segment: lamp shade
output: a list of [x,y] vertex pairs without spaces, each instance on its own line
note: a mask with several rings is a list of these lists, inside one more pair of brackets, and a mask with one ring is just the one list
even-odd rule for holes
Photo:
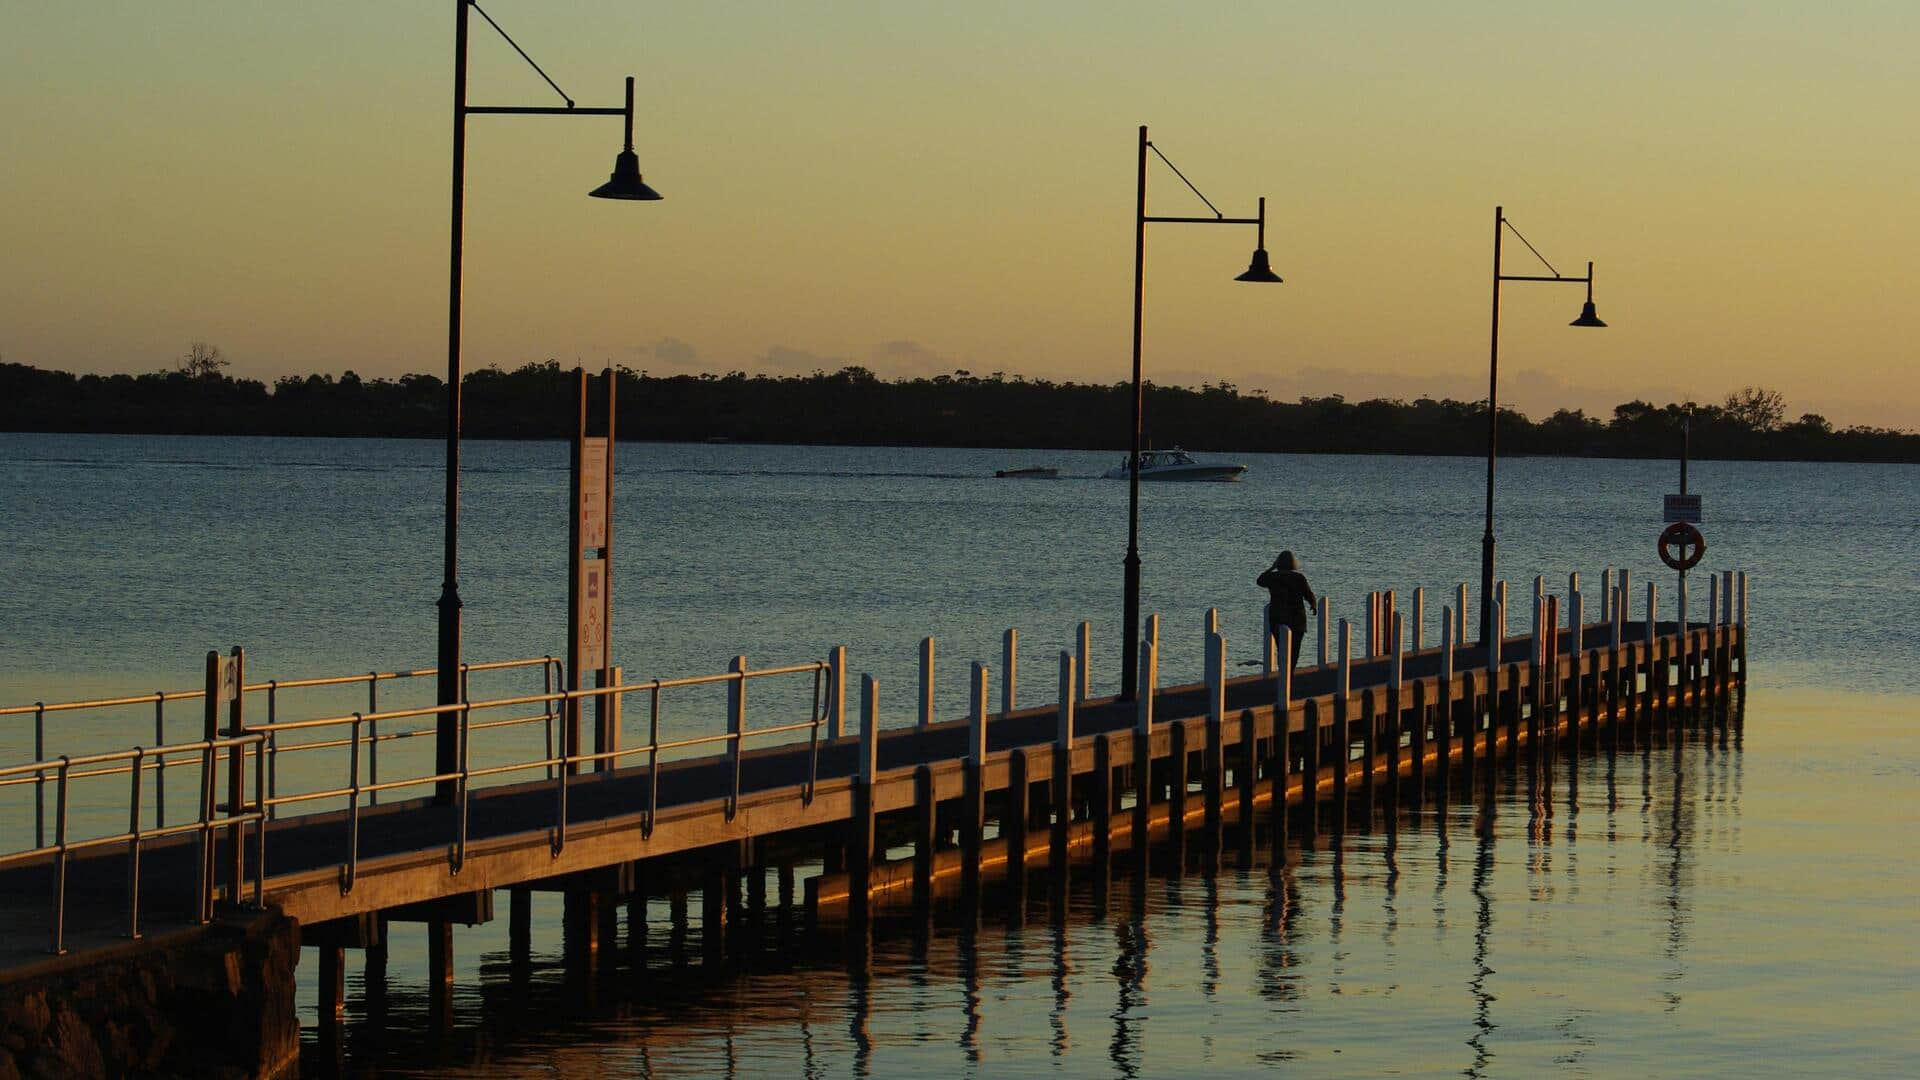
[[1271,270],[1268,253],[1264,248],[1257,248],[1251,258],[1249,268],[1243,273],[1237,276],[1234,280],[1244,282],[1282,283],[1283,279]]
[[1594,303],[1589,300],[1584,303],[1582,312],[1578,318],[1570,323],[1569,326],[1603,328],[1608,325],[1597,317]]
[[618,153],[614,169],[608,181],[589,192],[590,197],[621,200],[656,201],[664,197],[644,182],[640,172],[636,154],[629,149]]

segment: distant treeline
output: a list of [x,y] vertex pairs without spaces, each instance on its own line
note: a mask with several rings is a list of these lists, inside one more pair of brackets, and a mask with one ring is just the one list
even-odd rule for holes
[[[1125,449],[1131,388],[1125,383],[1094,385],[962,372],[930,378],[886,380],[861,367],[801,376],[693,375],[658,377],[622,368],[619,387],[619,433],[622,439],[880,445]],[[445,384],[430,374],[366,380],[354,374],[285,376],[272,385],[226,376],[219,350],[197,343],[174,370],[138,375],[80,375],[0,362],[0,430],[50,432],[437,437],[445,431]],[[1337,395],[1282,403],[1225,383],[1194,388],[1150,385],[1145,393],[1149,443],[1207,450],[1478,455],[1485,452],[1485,403],[1430,399],[1349,401]],[[1692,451],[1698,457],[1920,462],[1920,434],[1861,426],[1837,430],[1818,414],[1789,421],[1780,394],[1751,387],[1718,404],[1692,407]],[[1675,455],[1686,406],[1635,401],[1619,405],[1605,418],[1564,409],[1539,422],[1503,408],[1499,438],[1503,453],[1665,458]],[[572,372],[552,360],[507,371],[488,367],[465,376],[463,432],[470,438],[565,438],[574,428],[575,398]]]

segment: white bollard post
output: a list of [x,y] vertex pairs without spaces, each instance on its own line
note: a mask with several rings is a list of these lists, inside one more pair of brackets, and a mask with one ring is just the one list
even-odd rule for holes
[[1072,651],[1062,650],[1059,655],[1058,707],[1055,748],[1064,751],[1071,747],[1074,736],[1075,706],[1078,684],[1075,655]]
[[1347,620],[1341,619],[1339,625],[1339,633],[1337,662],[1338,666],[1336,692],[1339,697],[1344,698],[1350,693],[1351,665],[1351,626]]
[[921,639],[919,653],[918,726],[924,728],[934,722],[934,685],[935,639],[930,636]]
[[1412,595],[1411,630],[1410,646],[1412,651],[1417,652],[1423,648],[1425,609],[1425,587],[1417,587]]
[[1078,701],[1084,702],[1090,698],[1090,667],[1091,639],[1090,622],[1082,621],[1077,628],[1076,657],[1078,676],[1077,691]]
[[977,661],[971,665],[970,692],[968,759],[974,766],[983,766],[986,758],[989,669],[985,664]]
[[860,755],[857,770],[857,779],[864,784],[871,784],[877,773],[877,749],[879,724],[878,683],[871,675],[862,675],[861,704]]
[[1018,628],[1010,628],[1005,631],[1003,638],[1003,655],[1002,668],[1004,673],[1002,693],[1002,714],[1010,713],[1015,710],[1018,663]]
[[846,720],[847,646],[839,645],[830,649],[828,656],[828,668],[829,680],[827,709],[828,713],[827,738],[831,740],[840,738],[845,732]]

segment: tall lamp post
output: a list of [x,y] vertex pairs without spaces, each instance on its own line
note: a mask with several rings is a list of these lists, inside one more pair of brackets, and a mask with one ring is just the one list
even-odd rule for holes
[[[462,370],[461,347],[466,120],[473,115],[564,116],[621,116],[625,123],[625,142],[608,181],[587,194],[597,198],[650,202],[663,197],[643,181],[633,147],[634,78],[626,78],[625,104],[620,107],[579,107],[474,0],[456,0],[453,124],[448,356],[448,403],[444,522],[443,581],[438,606],[437,702],[444,706],[461,701],[461,601],[457,585]],[[477,12],[565,101],[564,107],[474,106],[467,103],[468,52],[470,11]],[[453,713],[441,713],[436,722],[436,773],[445,777],[458,769],[458,719]],[[454,796],[453,781],[436,782],[436,798],[444,803]]]
[[[1283,280],[1271,270],[1264,244],[1264,196],[1258,200],[1258,215],[1253,218],[1227,218],[1149,140],[1145,124],[1138,128],[1135,267],[1133,301],[1132,368],[1132,422],[1130,438],[1128,544],[1124,562],[1123,639],[1121,700],[1132,700],[1137,689],[1140,612],[1140,559],[1138,545],[1140,463],[1143,428],[1142,326],[1146,226],[1150,223],[1253,225],[1258,229],[1257,245],[1247,270],[1233,280],[1279,284]],[[1213,213],[1212,217],[1148,216],[1146,212],[1148,151],[1159,157]]]
[[[1497,206],[1494,243],[1491,335],[1489,381],[1489,430],[1487,452],[1485,506],[1485,526],[1482,543],[1480,644],[1491,649],[1495,634],[1493,598],[1495,575],[1494,493],[1497,455],[1498,415],[1497,380],[1500,317],[1500,289],[1503,282],[1547,282],[1584,283],[1588,289],[1581,315],[1568,325],[1576,327],[1604,328],[1607,324],[1597,317],[1592,294],[1593,264],[1589,261],[1585,277],[1562,276],[1504,216],[1503,208]],[[1550,271],[1552,276],[1503,274],[1501,268],[1502,239],[1506,230],[1512,230],[1533,255]]]

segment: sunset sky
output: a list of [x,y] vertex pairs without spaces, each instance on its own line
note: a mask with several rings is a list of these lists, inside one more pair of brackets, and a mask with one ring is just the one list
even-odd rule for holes
[[[1536,415],[1560,404],[1601,411],[1631,397],[1713,400],[1755,382],[1837,422],[1920,428],[1914,313],[1920,270],[1920,142],[1912,134],[1920,77],[1920,3],[1874,3],[1468,3],[668,3],[488,1],[485,6],[581,105],[618,105],[624,75],[638,76],[637,150],[659,204],[590,201],[619,147],[618,119],[474,117],[468,137],[467,366],[546,359],[670,371],[802,372],[858,362],[887,375],[965,370],[1112,382],[1128,373],[1136,125],[1231,217],[1266,195],[1276,287],[1235,284],[1253,243],[1252,229],[1161,225],[1148,233],[1147,370],[1159,382],[1229,381],[1278,395],[1484,396],[1493,210],[1496,203],[1564,274],[1595,260],[1603,332],[1568,329],[1582,297],[1577,285],[1508,285],[1502,339],[1503,398]],[[246,377],[353,369],[365,377],[444,371],[453,3],[96,3],[11,3],[0,20],[0,96],[7,114],[0,201],[0,359],[82,371],[146,371],[169,365],[193,339],[217,343]],[[470,93],[475,104],[559,104],[552,91],[476,17]],[[1150,213],[1205,213],[1170,171],[1154,163]],[[1545,272],[1510,242],[1508,272]]]

